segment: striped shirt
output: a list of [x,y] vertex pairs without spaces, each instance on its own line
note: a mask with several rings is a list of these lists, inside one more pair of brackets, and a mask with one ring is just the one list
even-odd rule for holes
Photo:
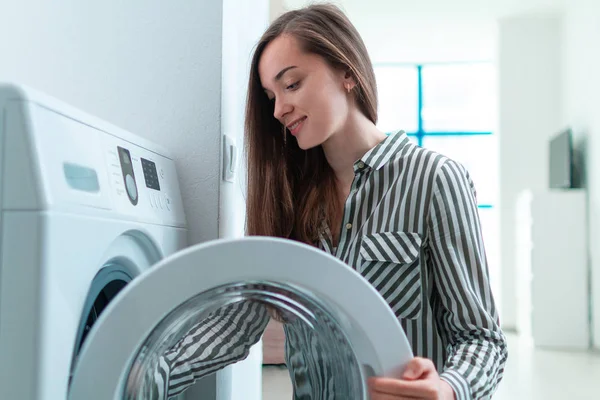
[[[443,379],[454,389],[457,399],[486,399],[492,396],[502,378],[507,356],[506,339],[499,326],[499,318],[490,287],[488,268],[478,215],[474,185],[467,171],[458,163],[444,156],[413,144],[403,131],[386,138],[354,164],[355,177],[345,205],[338,246],[333,249],[331,230],[324,224],[319,247],[343,261],[363,275],[382,295],[400,321],[415,355],[431,359]],[[243,304],[233,306],[197,325],[162,360],[163,369],[155,373],[157,383],[167,395],[178,394],[197,378],[245,357],[250,346],[258,341],[268,321],[267,312],[261,304]],[[307,337],[291,324],[284,326],[286,333],[286,362],[290,370],[300,353],[306,358],[306,343],[292,338]],[[314,386],[306,387],[306,377],[291,369],[295,398],[333,399],[333,393],[317,392]],[[232,332],[227,341],[218,340],[225,331]],[[317,385],[322,390],[333,385],[325,382]],[[219,326],[221,330],[206,328],[211,324]],[[223,322],[222,315],[228,315],[229,323]],[[209,360],[207,354],[220,356]],[[199,350],[189,351],[190,346],[196,346]],[[241,310],[246,314],[240,319]]]

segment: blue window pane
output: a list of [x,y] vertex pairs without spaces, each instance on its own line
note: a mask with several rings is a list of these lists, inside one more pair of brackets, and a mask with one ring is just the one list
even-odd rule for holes
[[424,132],[455,131],[492,132],[496,127],[497,104],[496,71],[495,66],[491,63],[477,63],[472,64],[437,65],[424,66],[422,70],[423,94],[423,108],[422,113]]
[[489,205],[493,205],[497,203],[498,195],[499,177],[498,172],[498,151],[497,136],[490,134],[486,135],[466,135],[456,136],[452,135],[436,136],[425,136],[423,139],[423,147],[433,150],[446,156],[462,164],[468,171],[474,183],[477,194],[478,204]]
[[409,132],[415,132],[418,128],[418,72],[416,67],[388,66],[380,66],[374,68],[376,78],[379,104],[378,109],[378,120],[377,127],[382,131],[387,133],[402,130]]

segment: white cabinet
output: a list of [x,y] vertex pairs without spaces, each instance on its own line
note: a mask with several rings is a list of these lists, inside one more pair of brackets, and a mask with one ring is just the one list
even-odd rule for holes
[[586,192],[581,189],[556,190],[534,193],[531,203],[532,224],[531,229],[532,249],[531,256],[532,278],[531,289],[532,311],[532,331],[535,346],[571,349],[588,349],[590,345],[590,301],[587,235],[588,230]]

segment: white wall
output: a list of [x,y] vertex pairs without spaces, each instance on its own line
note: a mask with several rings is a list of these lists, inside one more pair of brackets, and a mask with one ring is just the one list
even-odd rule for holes
[[475,19],[458,17],[448,18],[439,18],[426,16],[416,19],[400,15],[383,15],[376,17],[352,13],[350,9],[349,16],[356,26],[363,38],[368,49],[371,58],[374,63],[425,63],[487,61],[494,60],[496,55],[496,23],[491,19]]
[[560,17],[549,15],[508,17],[499,21],[499,54],[498,58],[499,72],[500,114],[499,122],[500,156],[500,223],[501,239],[502,324],[506,329],[517,328],[517,279],[526,279],[525,271],[516,271],[516,261],[515,238],[517,234],[516,215],[517,198],[523,190],[528,189],[534,192],[546,189],[548,179],[547,156],[548,138],[558,132],[561,126],[560,116],[562,100],[561,91],[561,30]]
[[[220,237],[241,237],[245,231],[245,161],[243,152],[244,124],[245,107],[251,57],[256,44],[266,28],[269,21],[269,0],[223,0],[223,17],[222,108],[222,133],[234,139],[238,150],[238,170],[233,183],[221,180],[220,215]],[[247,359],[231,366],[217,373],[217,399],[230,400],[262,400],[262,341],[253,346]]]
[[223,0],[223,28],[222,85],[221,128],[223,134],[233,139],[237,147],[237,172],[233,183],[221,180],[220,223],[220,233],[222,237],[238,237],[243,235],[245,231],[245,179],[244,128],[245,108],[251,58],[255,46],[267,27],[269,20],[269,0],[254,0],[250,3],[242,0]]
[[563,75],[564,111],[562,115],[562,123],[573,127],[576,145],[586,152],[589,223],[589,243],[591,262],[591,275],[593,335],[594,346],[600,350],[600,160],[600,51],[598,47],[600,40],[600,4],[595,0],[575,0],[569,2],[564,20]]
[[222,1],[182,2],[175,6],[160,0],[136,0],[125,2],[110,0],[99,2],[64,0],[49,2],[30,0],[0,0],[0,80],[18,81],[49,94],[101,118],[165,146],[176,158],[185,208],[190,229],[189,242],[194,243],[216,238],[218,232],[221,81]]
[[298,7],[306,4],[325,1],[340,5],[353,13],[370,18],[376,18],[387,15],[403,20],[407,18],[414,20],[426,19],[434,15],[452,19],[465,17],[495,19],[511,15],[552,10],[561,7],[567,0],[455,0],[451,1],[443,0],[372,0],[368,1],[360,0],[275,0],[282,2],[288,7]]

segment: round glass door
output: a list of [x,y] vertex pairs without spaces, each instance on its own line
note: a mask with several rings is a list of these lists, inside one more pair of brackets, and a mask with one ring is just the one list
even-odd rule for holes
[[367,398],[366,381],[367,376],[398,374],[413,356],[399,322],[383,298],[364,278],[337,259],[315,248],[282,239],[252,237],[235,240],[220,240],[192,247],[164,260],[129,284],[107,308],[89,333],[76,367],[70,391],[70,399],[163,399],[179,394],[197,378],[244,358],[251,346],[258,341],[271,317],[283,322],[286,335],[286,359],[297,397],[316,399],[336,398],[355,399]]
[[74,365],[89,332],[107,306],[125,286],[131,282],[133,278],[132,274],[126,269],[117,264],[108,264],[101,269],[92,282],[84,308],[74,347],[72,365]]
[[104,262],[89,286],[86,300],[84,304],[73,348],[69,379],[71,381],[78,357],[90,331],[113,299],[134,279],[143,271],[149,269],[163,258],[161,253],[149,238],[139,231],[128,231],[115,239],[108,247],[102,258]]

